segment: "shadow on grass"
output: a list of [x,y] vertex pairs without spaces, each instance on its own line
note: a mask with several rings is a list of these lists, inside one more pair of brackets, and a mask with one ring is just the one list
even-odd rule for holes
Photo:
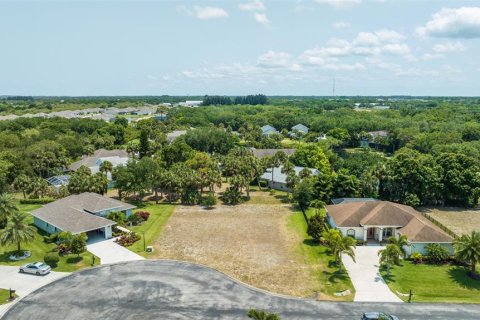
[[280,195],[279,194],[275,194],[274,197],[275,198],[279,200],[283,203],[290,203],[290,201],[288,195],[284,194]]
[[83,257],[81,256],[75,256],[73,257],[68,257],[66,260],[67,263],[70,264],[75,264],[83,260]]
[[456,267],[452,267],[448,272],[449,276],[451,279],[462,287],[467,289],[471,289],[480,290],[480,280],[477,280],[473,278],[469,275],[469,268],[457,266]]
[[[326,275],[329,282],[332,283],[336,284],[337,283],[344,283],[348,281],[349,279],[348,274],[346,270],[343,270],[341,273],[340,270],[338,270],[333,272],[326,271],[322,271],[322,273]],[[338,268],[338,265],[333,266]]]
[[380,266],[379,270],[382,277],[385,281],[387,284],[396,282],[395,275],[392,273],[395,267],[402,267],[402,264],[397,264],[399,265],[392,265],[390,269],[390,273],[388,276],[387,271],[387,267],[384,265]]
[[17,250],[11,250],[13,251],[9,251],[3,252],[0,256],[0,263],[9,263],[16,262],[9,259],[10,256],[17,253]]

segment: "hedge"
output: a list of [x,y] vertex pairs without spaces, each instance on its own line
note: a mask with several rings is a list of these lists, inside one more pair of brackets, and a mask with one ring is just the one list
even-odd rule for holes
[[21,199],[20,202],[22,204],[46,204],[55,201],[55,199],[51,198],[43,198],[39,199]]

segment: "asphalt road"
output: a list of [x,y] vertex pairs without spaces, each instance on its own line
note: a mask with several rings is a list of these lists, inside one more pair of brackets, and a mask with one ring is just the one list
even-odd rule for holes
[[11,308],[2,319],[26,319],[45,320],[68,319],[100,319],[105,320],[134,319],[247,319],[246,312],[249,308],[257,308],[279,313],[282,319],[359,319],[363,311],[382,311],[396,315],[401,319],[480,319],[480,305],[380,303],[345,303],[323,302],[277,296],[241,284],[220,273],[206,267],[181,262],[144,260],[104,266],[79,272],[47,285],[24,298]]

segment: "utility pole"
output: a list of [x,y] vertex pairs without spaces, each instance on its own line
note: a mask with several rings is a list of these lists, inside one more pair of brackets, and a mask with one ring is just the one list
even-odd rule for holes
[[332,92],[333,94],[332,95],[334,99],[335,97],[335,90],[336,80],[334,76],[333,81],[333,88]]

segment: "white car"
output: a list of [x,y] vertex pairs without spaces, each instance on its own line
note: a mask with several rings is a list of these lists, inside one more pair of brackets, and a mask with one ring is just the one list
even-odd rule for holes
[[48,265],[42,262],[34,262],[36,263],[32,263],[21,266],[19,270],[21,274],[22,273],[28,273],[38,275],[45,275],[51,272],[51,267]]

